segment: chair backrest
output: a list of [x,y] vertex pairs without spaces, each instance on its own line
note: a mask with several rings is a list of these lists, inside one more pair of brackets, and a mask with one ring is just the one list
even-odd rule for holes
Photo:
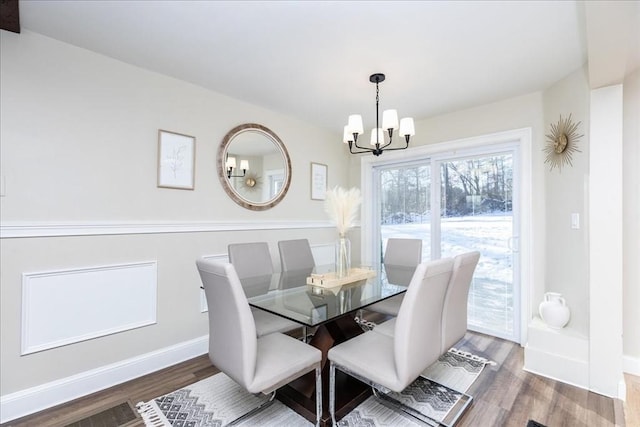
[[279,285],[278,288],[283,289],[298,288],[306,284],[306,280],[313,272],[313,268],[308,268],[306,269],[283,271],[280,275]]
[[470,286],[476,266],[480,257],[480,252],[476,251],[466,253],[454,256],[453,272],[446,292],[442,318],[442,349],[443,353],[447,351],[458,341],[463,338],[467,330],[467,318],[468,296]]
[[286,240],[278,242],[278,246],[280,255],[281,267],[282,271],[300,270],[307,269],[311,269],[315,267],[315,263],[308,239],[296,239],[294,240]]
[[204,288],[208,306],[209,326],[209,357],[212,363],[219,369],[239,384],[246,388],[252,382],[255,372],[257,353],[257,343],[255,323],[248,303],[238,277],[232,264],[218,261],[198,259],[196,263]]
[[394,355],[397,374],[399,379],[407,385],[419,376],[421,372],[438,359],[441,354],[441,323],[444,298],[452,272],[453,262],[451,258],[425,262],[419,265],[406,292],[399,310],[394,331]]
[[384,265],[410,266],[416,266],[422,262],[422,239],[395,238],[388,238],[384,258]]
[[228,251],[229,261],[234,267],[237,274],[240,279],[251,277],[270,275],[273,274],[273,265],[267,242],[252,242],[250,243],[236,243],[228,245]]
[[387,282],[391,284],[398,285],[407,286],[409,285],[414,274],[417,266],[406,266],[386,264],[384,268],[386,274]]

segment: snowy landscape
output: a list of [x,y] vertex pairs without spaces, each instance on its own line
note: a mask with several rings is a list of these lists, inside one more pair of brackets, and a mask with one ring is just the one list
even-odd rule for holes
[[[502,213],[498,215],[488,214],[472,216],[441,218],[442,257],[452,256],[472,250],[480,250],[481,256],[475,272],[469,295],[469,325],[481,329],[494,331],[500,335],[509,335],[513,333],[513,259],[510,245],[512,233],[512,216]],[[384,247],[389,237],[423,239],[423,260],[431,259],[430,222],[420,223],[388,224],[380,226]]]

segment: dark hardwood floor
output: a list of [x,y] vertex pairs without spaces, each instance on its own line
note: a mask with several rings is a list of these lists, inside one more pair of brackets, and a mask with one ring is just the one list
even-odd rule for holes
[[[511,426],[525,427],[530,418],[549,427],[568,426],[625,426],[622,402],[523,371],[523,349],[515,343],[475,333],[468,333],[457,347],[496,362],[495,366],[488,365],[468,391],[474,398],[471,406],[457,424],[458,427]],[[183,363],[45,411],[7,423],[1,426],[25,427],[30,426],[55,427],[64,426],[123,402],[135,403],[152,399],[219,372],[209,363],[208,356],[204,355]],[[129,427],[145,425],[138,419],[125,425]]]

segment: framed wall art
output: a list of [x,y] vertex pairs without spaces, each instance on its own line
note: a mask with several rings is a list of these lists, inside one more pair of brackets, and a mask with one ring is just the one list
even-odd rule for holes
[[311,162],[311,173],[310,177],[311,185],[311,200],[325,200],[326,196],[327,186],[327,173],[328,167],[324,164],[317,163]]
[[195,166],[195,137],[163,130],[159,130],[158,137],[158,181],[157,186],[163,188],[185,189],[190,190],[194,190]]

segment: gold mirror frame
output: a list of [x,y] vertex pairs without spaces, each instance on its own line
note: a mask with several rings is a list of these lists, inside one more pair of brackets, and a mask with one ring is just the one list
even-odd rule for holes
[[[247,209],[255,211],[260,211],[269,209],[281,202],[286,195],[290,186],[291,178],[291,161],[287,150],[283,142],[275,133],[265,126],[253,123],[247,123],[235,127],[228,132],[223,139],[219,147],[217,154],[217,167],[218,177],[225,191],[232,200],[237,204]],[[246,132],[252,132],[260,134],[271,141],[282,156],[285,172],[284,183],[276,196],[263,202],[257,202],[248,200],[240,195],[233,187],[227,175],[225,164],[228,149],[235,138]]]

